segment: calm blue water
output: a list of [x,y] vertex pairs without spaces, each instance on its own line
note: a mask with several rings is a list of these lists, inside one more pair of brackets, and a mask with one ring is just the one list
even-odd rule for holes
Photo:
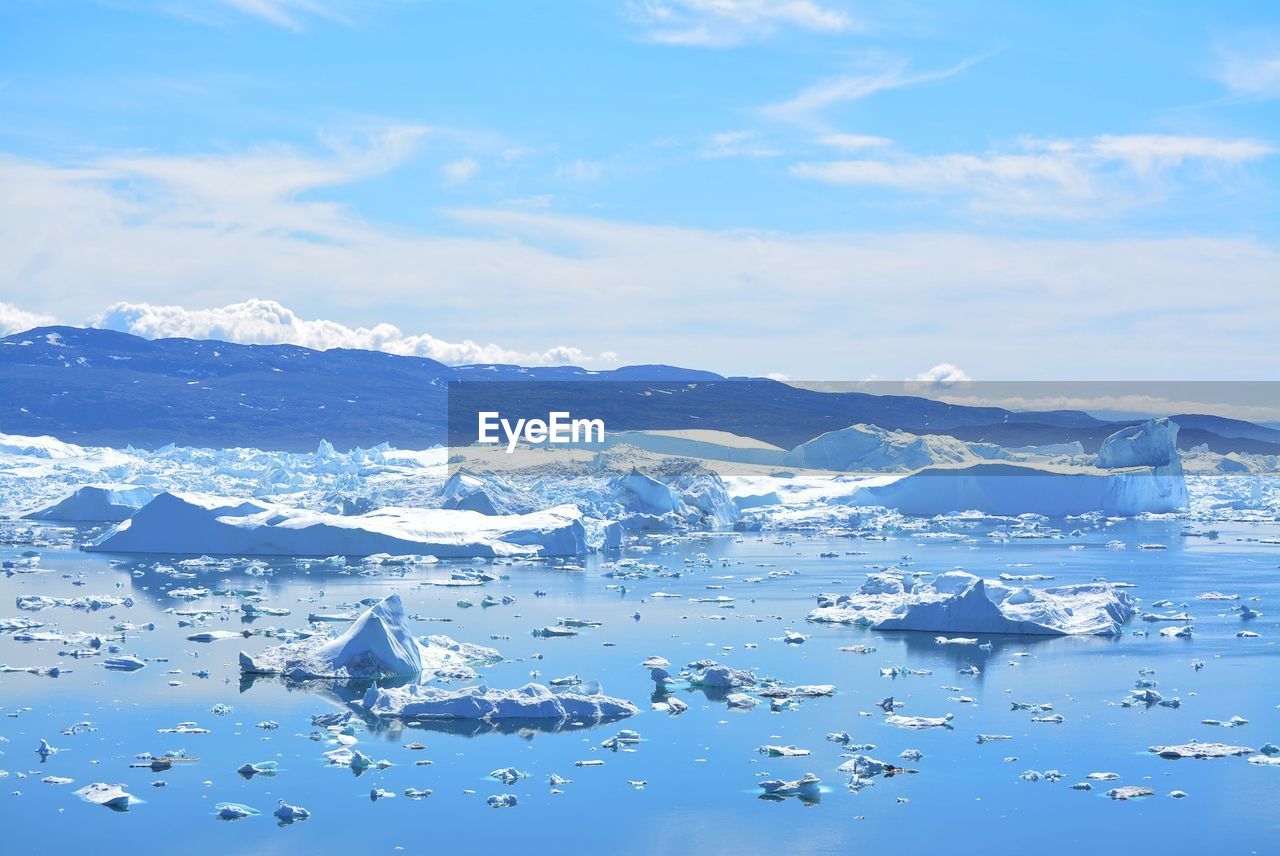
[[[117,621],[157,624],[123,643],[123,651],[170,659],[133,673],[108,673],[92,659],[60,661],[73,672],[56,679],[21,673],[0,675],[1,814],[9,851],[74,852],[423,852],[427,847],[635,852],[837,852],[1060,853],[1133,847],[1221,853],[1273,852],[1280,825],[1280,768],[1252,766],[1243,759],[1167,761],[1145,751],[1152,744],[1214,739],[1252,747],[1280,740],[1280,548],[1243,539],[1275,538],[1275,529],[1222,527],[1219,540],[1181,538],[1177,524],[1130,522],[1079,539],[961,543],[905,537],[881,541],[815,538],[713,537],[635,555],[686,574],[629,582],[627,594],[608,589],[594,558],[583,575],[530,566],[499,569],[511,577],[480,590],[420,586],[416,580],[447,577],[446,563],[398,577],[360,575],[283,563],[267,578],[212,572],[195,581],[132,575],[136,556],[115,568],[105,556],[46,550],[41,573],[0,578],[0,614],[56,622],[60,630],[104,632]],[[362,736],[359,748],[396,766],[360,775],[324,764],[325,744],[309,740],[311,715],[340,708],[332,695],[267,680],[241,685],[235,654],[268,646],[263,637],[195,645],[166,609],[224,602],[175,602],[165,591],[187,585],[264,587],[270,604],[294,609],[294,616],[242,625],[238,615],[207,630],[302,624],[307,613],[398,590],[412,613],[453,618],[452,623],[416,622],[415,630],[496,646],[511,660],[483,672],[491,687],[520,686],[536,668],[545,679],[575,673],[641,705],[641,716],[588,730],[470,734],[389,727]],[[1104,577],[1133,582],[1145,603],[1168,597],[1196,616],[1194,639],[1159,638],[1159,625],[1133,622],[1147,639],[994,639],[994,651],[934,644],[933,634],[895,634],[806,624],[815,592],[853,590],[870,566],[894,564],[906,554],[913,569],[1053,574],[1057,584]],[[647,711],[653,685],[639,662],[656,653],[679,665],[707,656],[796,683],[834,683],[840,693],[783,713],[734,711],[698,692],[683,691],[691,710],[678,718]],[[836,771],[842,750],[823,736],[839,729],[877,747],[872,756],[891,762],[907,747],[923,751],[916,775],[893,777],[853,794]],[[87,615],[64,608],[19,614],[16,595],[124,594],[136,605]],[[812,770],[828,788],[817,805],[759,800],[755,783],[763,776],[797,778]],[[875,702],[893,693],[912,715],[954,714],[954,730],[910,732],[883,725]],[[1150,785],[1157,795],[1127,802],[1067,787],[1094,771],[1116,771],[1120,785]],[[72,791],[95,780],[123,784],[144,802],[121,814],[83,802]],[[1143,667],[1152,669],[1161,694],[1181,697],[1182,709],[1119,707]],[[0,634],[0,663],[53,666],[62,644],[17,642]],[[561,616],[597,618],[604,626],[567,639],[536,639],[528,632]],[[137,753],[180,749],[201,759],[161,773],[127,767]],[[1206,591],[1240,594],[1264,615],[1246,625],[1221,603],[1194,600]],[[280,798],[310,809],[312,818],[281,829],[270,815]],[[597,747],[624,726],[644,735],[635,752],[609,753]],[[1039,724],[1009,701],[1051,702],[1065,724]],[[263,815],[231,823],[214,819],[214,805],[225,800],[253,806]],[[487,593],[514,595],[512,606],[459,610],[454,601]],[[767,742],[811,748],[808,758],[765,759],[754,750]],[[235,771],[242,763],[277,760],[279,775],[244,780]],[[488,771],[510,765],[532,774],[510,788],[486,778]],[[212,730],[208,735],[161,735],[156,730],[190,719]],[[932,670],[932,676],[883,678],[879,668],[897,664]],[[688,602],[684,597],[723,594],[738,598],[733,610]],[[519,795],[517,808],[490,810],[484,798],[507,791]],[[1064,771],[1059,783],[1020,781],[1023,770]],[[42,764],[34,751],[41,737],[65,750]],[[776,641],[787,626],[812,635],[803,646]],[[1199,723],[1237,715],[1250,723],[1231,730]],[[784,568],[799,574],[750,584],[742,579]],[[575,780],[553,796],[545,780],[553,772]],[[981,732],[1013,735],[1010,741],[976,745]],[[405,799],[405,787],[434,789],[426,800]],[[61,730],[84,720],[97,730],[65,736]],[[396,798],[370,802],[374,786],[396,792]],[[870,655],[839,651],[854,643],[877,647]],[[42,784],[45,775],[70,776],[72,785]],[[604,758],[604,767],[575,768],[575,760]],[[1131,545],[1121,553],[1101,546],[1113,537]],[[643,599],[657,590],[682,594],[683,599]],[[702,552],[713,560],[708,567],[684,563]],[[1140,542],[1166,543],[1165,551],[1138,551]],[[226,717],[209,712],[217,702],[233,706]],[[968,664],[982,668],[978,678],[957,673]],[[266,719],[281,724],[274,732],[254,727]],[[1263,638],[1236,638],[1245,625]]]

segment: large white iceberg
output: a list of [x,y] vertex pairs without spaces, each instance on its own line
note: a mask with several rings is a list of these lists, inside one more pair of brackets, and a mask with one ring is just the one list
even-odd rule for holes
[[934,632],[1051,635],[1118,635],[1135,610],[1134,598],[1123,588],[1104,582],[1041,588],[1008,586],[996,580],[986,580],[969,573],[956,571],[942,574],[929,583],[922,583],[909,575],[886,573],[871,574],[858,593],[838,596],[820,595],[819,606],[808,614],[811,621],[867,626],[883,630],[909,630]]
[[383,718],[463,720],[603,720],[621,718],[639,713],[639,708],[627,700],[606,696],[597,685],[574,687],[557,692],[535,682],[513,690],[493,690],[480,686],[456,690],[447,690],[428,685],[415,684],[397,688],[370,687],[362,701],[362,706],[370,713]]
[[146,486],[123,484],[84,485],[62,499],[45,505],[23,515],[27,519],[76,522],[119,522],[125,520],[154,498],[155,492]]
[[256,655],[241,652],[239,657],[241,673],[279,675],[296,680],[324,678],[350,680],[413,676],[496,658],[497,652],[488,648],[463,644],[443,636],[430,636],[423,642],[412,635],[402,601],[398,594],[392,594],[361,614],[345,632],[334,638],[314,637],[268,649]]
[[225,555],[365,556],[376,554],[428,554],[440,557],[551,555],[577,555],[587,552],[585,533],[579,510],[567,505],[529,514],[494,516],[474,511],[391,507],[349,516],[305,510],[253,500],[234,499],[205,494],[165,492],[87,546],[90,551]]
[[792,449],[785,457],[784,463],[788,466],[840,471],[885,472],[914,470],[934,465],[976,462],[980,459],[964,441],[946,435],[917,435],[898,430],[888,430],[874,425],[856,424],[846,428],[825,433]]

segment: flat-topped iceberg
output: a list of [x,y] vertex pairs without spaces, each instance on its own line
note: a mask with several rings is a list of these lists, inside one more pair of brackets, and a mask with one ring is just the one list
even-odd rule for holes
[[119,522],[126,519],[155,497],[154,491],[144,486],[121,484],[84,485],[62,499],[45,505],[23,515],[26,519],[77,522]]
[[940,575],[927,584],[910,575],[891,573],[870,574],[858,593],[836,596],[820,595],[818,607],[807,616],[812,621],[867,626],[883,630],[910,630],[936,632],[1051,635],[1117,635],[1136,609],[1132,596],[1122,588],[1103,582],[1042,588],[1012,586],[956,570]]
[[1119,516],[1180,511],[1188,506],[1187,488],[1176,446],[1177,424],[1161,418],[1122,429],[1104,440],[1094,467],[1036,465],[1002,462],[947,466],[929,466],[885,484],[870,485],[853,492],[852,504],[885,506],[907,514],[932,515],[971,510],[998,515],[1038,514],[1060,516],[1096,512]]
[[422,641],[412,636],[402,601],[398,594],[392,594],[361,614],[344,633],[329,640],[321,636],[270,648],[256,655],[240,652],[240,671],[245,674],[279,675],[295,680],[322,679],[340,679],[347,680],[413,676],[495,659],[499,656],[493,649],[460,643],[444,636],[431,636]]
[[412,685],[396,688],[369,688],[361,703],[368,712],[382,718],[419,719],[499,720],[505,719],[578,720],[606,720],[627,717],[639,713],[639,707],[626,700],[608,696],[595,684],[572,687],[558,692],[538,683],[529,683],[517,689],[493,690],[484,686],[447,690],[428,685]]
[[585,531],[579,510],[568,504],[529,514],[489,515],[474,511],[391,507],[349,516],[310,511],[253,500],[235,499],[206,494],[165,492],[86,547],[90,551],[220,555],[365,556],[376,554],[428,554],[440,557],[551,555],[578,555],[587,551]]

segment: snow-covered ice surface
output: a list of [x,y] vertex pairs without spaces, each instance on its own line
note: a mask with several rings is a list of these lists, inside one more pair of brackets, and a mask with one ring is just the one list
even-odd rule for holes
[[[1179,849],[1262,853],[1276,832],[1269,805],[1279,754],[1280,522],[1275,460],[1200,452],[1160,461],[1173,429],[1156,424],[1124,433],[1093,457],[1078,449],[984,450],[970,443],[961,460],[940,461],[945,445],[885,436],[846,473],[771,463],[782,450],[712,432],[648,432],[600,450],[472,457],[449,472],[443,451],[318,449],[310,454],[171,448],[149,451],[82,448],[46,438],[0,438],[0,779],[0,805],[18,849],[100,853],[108,840],[141,852],[178,847],[187,852],[376,852],[423,847],[520,850],[553,829],[624,852],[700,851],[936,851],[942,829],[947,853],[1084,852],[1143,830],[1176,830]],[[910,515],[873,492],[904,485],[923,496],[949,477],[920,476],[918,452],[934,466],[1028,468],[1048,492],[982,484],[983,497],[1018,500],[1001,514],[959,491],[938,515]],[[43,505],[95,503],[113,491],[157,496],[122,525],[22,518]],[[127,814],[100,810],[75,793],[100,782],[132,794]],[[1088,494],[1098,506],[1066,517],[1036,513]],[[1149,787],[1155,795],[1116,805],[1107,791]],[[306,810],[283,830],[270,814],[283,804]],[[248,807],[237,821],[217,823],[218,806]],[[1193,757],[1212,743],[1233,747],[1219,757]],[[828,453],[860,450],[847,434]],[[526,773],[494,782],[491,771]]]

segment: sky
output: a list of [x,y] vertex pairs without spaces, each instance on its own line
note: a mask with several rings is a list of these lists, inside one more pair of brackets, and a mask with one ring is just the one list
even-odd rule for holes
[[813,380],[907,379],[942,375],[990,380],[1280,380],[1280,7],[1273,2],[857,2],[842,0],[557,0],[536,3],[471,0],[8,0],[0,13],[0,333],[52,322],[101,325],[137,333],[382,349],[457,362],[575,363],[594,368],[657,362],[742,374]]

